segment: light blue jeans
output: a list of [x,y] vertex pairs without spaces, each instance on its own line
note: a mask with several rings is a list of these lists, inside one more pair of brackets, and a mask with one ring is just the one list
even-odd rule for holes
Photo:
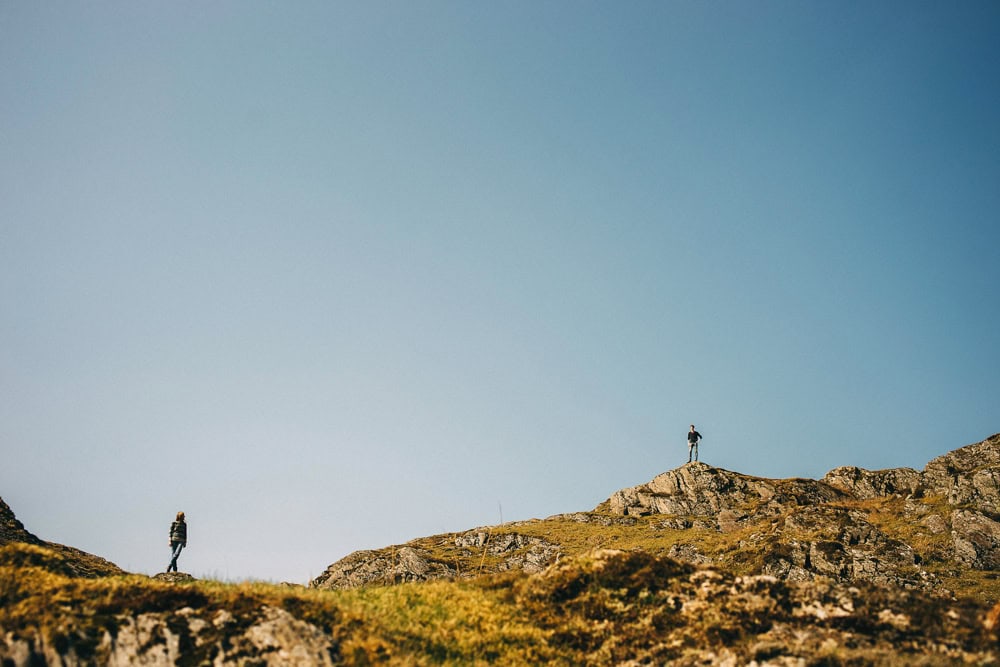
[[184,544],[180,542],[175,542],[177,543],[172,543],[172,557],[169,565],[166,571],[168,572],[172,571],[177,572],[177,560],[181,552],[184,547]]

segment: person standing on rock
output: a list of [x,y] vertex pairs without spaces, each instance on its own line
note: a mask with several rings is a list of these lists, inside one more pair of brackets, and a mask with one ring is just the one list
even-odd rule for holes
[[688,463],[692,462],[692,452],[693,454],[693,460],[698,461],[698,442],[702,437],[700,433],[695,430],[695,425],[691,424],[687,438],[689,451],[689,458]]
[[166,572],[178,572],[177,561],[182,549],[186,547],[187,535],[187,529],[184,512],[178,512],[175,521],[172,522],[169,535],[169,542],[172,552],[171,560]]

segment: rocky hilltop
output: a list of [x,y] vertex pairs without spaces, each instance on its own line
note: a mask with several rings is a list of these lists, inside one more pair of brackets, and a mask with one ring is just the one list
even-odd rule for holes
[[280,587],[158,582],[133,576],[79,580],[59,574],[60,560],[47,550],[22,543],[0,548],[0,661],[5,667],[86,666],[262,665],[276,667],[398,665],[664,665],[693,666],[918,665],[996,664],[1000,611],[969,600],[953,600],[867,584],[849,586],[828,582],[783,582],[772,576],[738,576],[721,569],[693,565],[639,551],[595,550],[586,556],[567,558],[537,574],[487,575],[468,582],[433,582],[341,591],[284,590]]
[[27,544],[44,547],[61,555],[63,567],[68,575],[80,577],[96,577],[122,575],[124,571],[112,562],[72,547],[52,542],[46,542],[26,530],[9,506],[0,497],[0,547],[13,543]]
[[318,588],[348,588],[370,584],[472,577],[486,572],[539,572],[560,560],[599,547],[638,549],[696,564],[725,567],[739,574],[771,576],[781,581],[810,581],[820,578],[844,583],[863,582],[922,590],[938,595],[972,594],[991,599],[998,593],[993,572],[1000,563],[1000,434],[931,460],[922,471],[906,468],[872,471],[852,466],[838,467],[819,479],[762,479],[694,462],[664,473],[645,484],[619,490],[592,511],[430,537],[385,549],[357,552],[329,566],[311,585]]
[[15,515],[8,505],[0,497],[0,546],[13,542],[19,542],[31,544],[42,544],[41,540],[26,530],[21,522],[17,519]]
[[923,471],[836,468],[821,479],[763,479],[693,463],[615,493],[594,510],[419,539],[398,547],[358,552],[330,566],[310,587],[199,582],[186,575],[153,578],[125,574],[102,558],[36,538],[0,500],[0,665],[18,667],[45,665],[461,665],[473,664],[622,665],[922,665],[995,664],[1000,657],[1000,587],[997,582],[1000,435],[929,461]]

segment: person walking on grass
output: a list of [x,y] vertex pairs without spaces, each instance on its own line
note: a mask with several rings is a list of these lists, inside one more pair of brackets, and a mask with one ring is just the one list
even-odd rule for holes
[[169,572],[178,572],[177,561],[182,549],[186,547],[187,535],[187,529],[184,512],[178,512],[175,521],[172,522],[169,535],[169,543],[172,554],[170,563],[166,571]]
[[691,424],[687,438],[688,442],[689,456],[688,463],[692,462],[692,452],[693,454],[693,460],[698,462],[698,442],[702,437],[700,433],[695,429],[695,425]]

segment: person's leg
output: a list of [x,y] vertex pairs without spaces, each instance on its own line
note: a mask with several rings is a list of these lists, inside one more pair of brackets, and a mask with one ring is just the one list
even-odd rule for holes
[[694,453],[694,460],[698,462],[698,444],[699,443],[695,442],[693,447]]
[[693,442],[692,444],[689,440],[689,457],[688,462],[690,463],[692,460]]
[[183,547],[182,543],[177,543],[173,548],[171,561],[167,569],[167,572],[173,571],[176,572],[178,571],[177,564],[177,560],[180,554]]

